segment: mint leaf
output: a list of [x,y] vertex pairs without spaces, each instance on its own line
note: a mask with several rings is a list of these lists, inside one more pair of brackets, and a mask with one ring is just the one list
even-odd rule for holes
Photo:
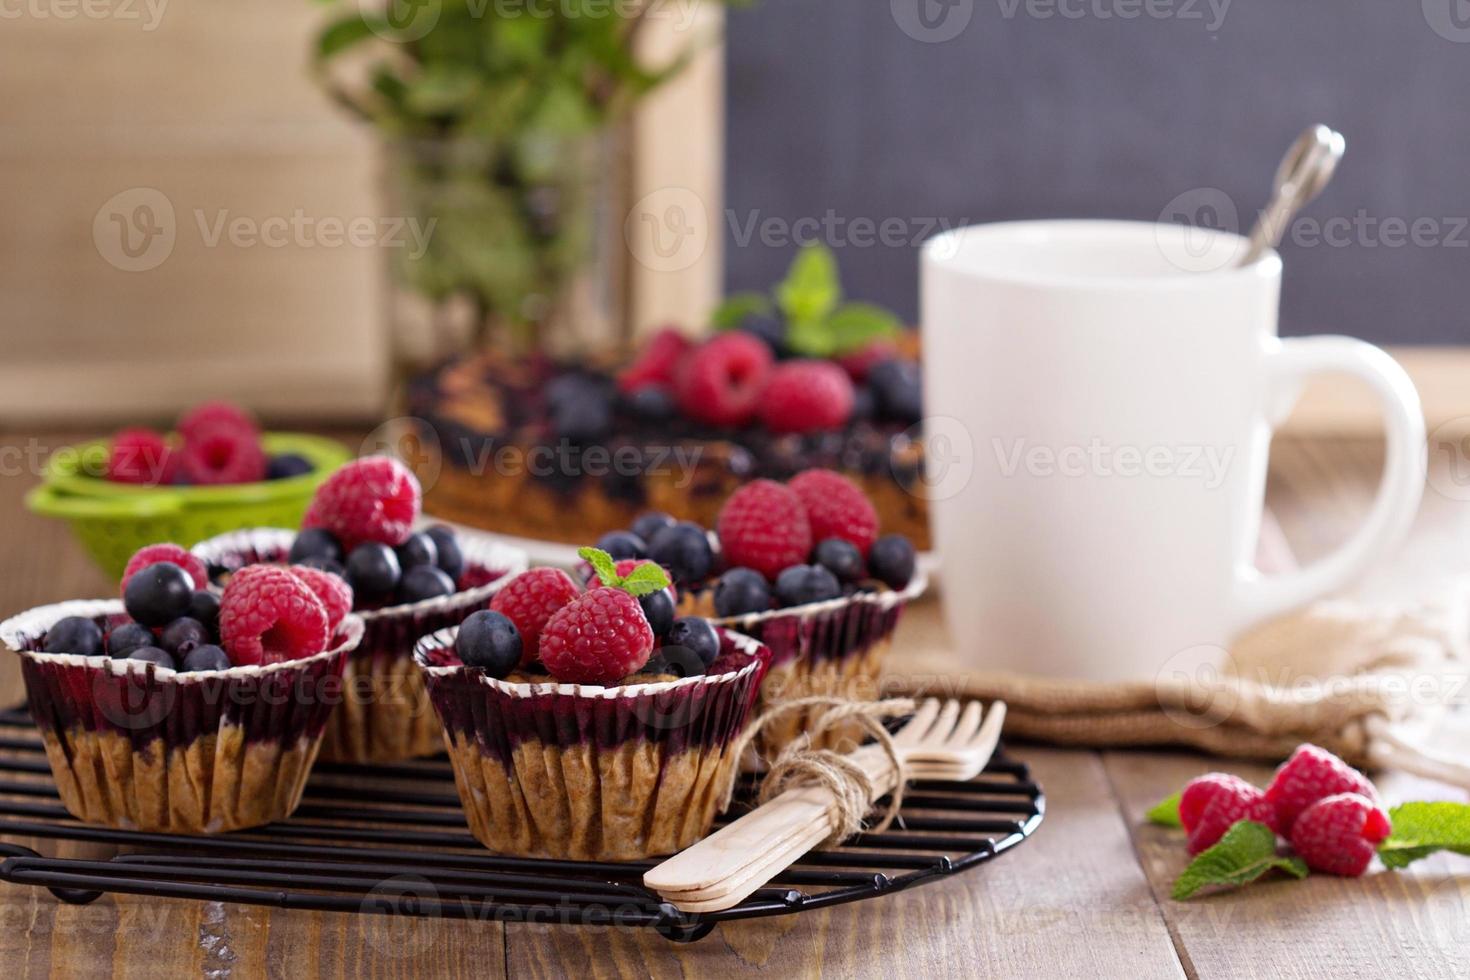
[[583,547],[578,550],[578,555],[590,564],[603,585],[615,587],[621,585],[621,580],[616,571],[616,564],[612,558],[607,552],[600,549],[589,547]]
[[320,33],[317,40],[317,57],[322,60],[329,59],[337,54],[362,42],[382,35],[387,30],[386,23],[380,16],[371,18],[359,12],[354,12],[326,26]]
[[876,305],[862,302],[848,302],[837,308],[827,320],[825,325],[835,351],[840,354],[858,350],[877,340],[887,339],[898,335],[902,328],[900,321],[894,314]]
[[727,330],[739,328],[750,316],[770,314],[774,308],[770,298],[762,294],[751,292],[730,294],[716,309],[712,315],[712,324],[716,330]]
[[1280,856],[1277,852],[1275,834],[1264,823],[1242,820],[1233,825],[1217,843],[1197,856],[1173,884],[1172,897],[1179,901],[1186,900],[1207,886],[1238,887],[1252,882],[1271,870],[1280,870],[1300,879],[1308,874],[1307,866],[1300,858]]
[[1387,868],[1399,869],[1442,850],[1470,856],[1470,804],[1447,802],[1412,802],[1402,804],[1390,810],[1393,831],[1379,846],[1379,857]]
[[792,264],[785,279],[776,287],[775,294],[778,306],[791,324],[819,323],[825,320],[841,300],[841,291],[835,258],[829,248],[818,243],[802,247]]
[[1180,828],[1182,823],[1179,813],[1181,793],[1177,792],[1162,800],[1146,812],[1146,819],[1152,823],[1164,826]]
[[837,353],[833,335],[827,328],[825,323],[818,321],[792,321],[788,325],[785,341],[788,348],[797,355],[812,358],[827,358]]
[[655,563],[649,562],[636,566],[620,584],[623,589],[636,597],[650,594],[668,587],[670,583],[669,577],[662,567]]

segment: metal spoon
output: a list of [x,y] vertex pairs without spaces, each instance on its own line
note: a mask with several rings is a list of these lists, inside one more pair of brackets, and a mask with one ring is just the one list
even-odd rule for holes
[[1339,132],[1320,124],[1305,130],[1291,146],[1279,165],[1275,175],[1272,196],[1249,235],[1249,245],[1239,265],[1248,265],[1260,257],[1266,249],[1279,243],[1291,218],[1310,201],[1320,194],[1330,180],[1345,150],[1345,139]]

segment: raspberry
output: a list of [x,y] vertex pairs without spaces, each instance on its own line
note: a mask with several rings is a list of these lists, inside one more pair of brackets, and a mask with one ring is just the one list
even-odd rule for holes
[[1181,795],[1179,815],[1188,836],[1188,853],[1198,854],[1216,843],[1232,825],[1241,820],[1254,820],[1274,827],[1274,810],[1260,789],[1238,777],[1223,773],[1211,773],[1192,780]]
[[108,478],[115,482],[154,485],[171,482],[178,460],[160,434],[152,430],[140,428],[122,430],[112,439],[107,471]]
[[221,427],[258,433],[258,427],[253,417],[242,408],[232,403],[223,401],[213,401],[200,404],[189,411],[180,419],[177,428],[186,443],[199,435],[204,429]]
[[823,469],[811,469],[798,474],[786,483],[800,500],[810,521],[812,538],[818,542],[831,538],[839,538],[854,544],[865,557],[878,536],[879,520],[876,510],[866,495],[855,483],[834,471]]
[[1295,820],[1306,808],[1323,798],[1340,793],[1356,793],[1376,802],[1377,795],[1372,783],[1364,776],[1328,751],[1312,744],[1303,744],[1297,748],[1290,758],[1279,768],[1266,792],[1276,811],[1278,832],[1289,837]]
[[537,659],[541,632],[554,614],[577,598],[580,592],[574,581],[563,570],[550,568],[535,568],[519,574],[499,590],[492,599],[491,609],[504,615],[514,623],[523,640],[522,663],[529,663]]
[[860,349],[838,356],[835,360],[847,373],[854,383],[864,382],[872,368],[878,363],[894,358],[898,352],[896,345],[892,340],[879,340],[873,341]]
[[735,427],[743,424],[755,415],[771,372],[772,356],[768,347],[753,336],[740,332],[730,332],[715,337],[690,353],[681,364],[676,381],[676,394],[680,408],[691,418],[713,425]]
[[619,390],[625,393],[631,393],[651,384],[669,385],[673,383],[679,363],[692,346],[692,342],[676,329],[668,327],[657,332],[650,340],[639,357],[618,375],[617,382]]
[[617,588],[599,587],[581,595],[553,615],[541,633],[541,658],[547,669],[558,680],[570,683],[607,685],[635,672],[646,663],[653,649],[654,635],[637,599],[627,592]]
[[1291,846],[1313,871],[1345,876],[1358,876],[1364,873],[1375,854],[1377,845],[1392,833],[1390,817],[1371,799],[1356,793],[1344,792],[1320,799],[1303,810],[1297,818],[1290,834]]
[[370,541],[396,546],[407,539],[420,512],[421,490],[417,478],[402,462],[385,456],[369,456],[347,463],[332,474],[316,492],[303,521],[303,528],[322,527],[334,533],[349,553],[359,542]]
[[329,634],[326,608],[303,580],[284,567],[252,564],[234,574],[221,597],[220,626],[221,641],[233,663],[263,665],[312,656],[326,650]]
[[188,573],[196,590],[205,589],[208,583],[208,571],[202,560],[177,544],[169,543],[159,543],[146,546],[135,553],[126,564],[121,581],[121,591],[125,591],[128,582],[135,573],[155,563],[168,562],[177,565]]
[[717,529],[728,565],[750,567],[772,580],[786,567],[804,562],[812,546],[812,529],[800,499],[790,488],[770,480],[760,479],[744,485],[726,501],[718,517]]
[[841,368],[831,362],[811,360],[796,360],[780,364],[772,371],[769,383],[760,399],[761,419],[773,433],[798,433],[839,429],[847,422],[852,413],[855,395],[851,380]]
[[186,440],[182,453],[182,470],[191,483],[199,485],[213,485],[251,483],[265,479],[267,460],[255,431],[227,425],[198,427]]
[[308,566],[296,565],[290,567],[290,571],[302,581],[322,603],[327,615],[327,625],[329,633],[334,632],[344,617],[352,610],[354,598],[351,586],[340,576]]

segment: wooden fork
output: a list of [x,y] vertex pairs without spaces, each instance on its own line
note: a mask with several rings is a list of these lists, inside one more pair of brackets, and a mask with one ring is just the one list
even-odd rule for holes
[[[716,911],[734,906],[832,834],[832,795],[821,787],[809,786],[790,789],[644,874],[644,883],[676,907],[687,912]],[[985,712],[979,702],[925,700],[909,722],[892,737],[908,778],[959,781],[971,779],[983,770],[994,753],[1005,717],[1005,703],[996,701]],[[875,744],[858,748],[849,757],[866,773],[880,794],[893,790],[897,776],[883,748]]]

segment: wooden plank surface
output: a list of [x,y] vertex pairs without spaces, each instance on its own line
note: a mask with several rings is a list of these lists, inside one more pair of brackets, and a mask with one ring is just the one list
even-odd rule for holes
[[[1085,752],[1018,746],[1049,794],[1048,816],[1034,839],[991,865],[898,895],[809,914],[727,924],[693,946],[674,945],[648,931],[410,920],[108,896],[84,908],[61,904],[44,891],[0,884],[0,975],[17,976],[434,976],[451,974],[556,976],[732,976],[770,970],[797,976],[1133,976],[1156,977],[1458,976],[1470,940],[1470,861],[1437,858],[1402,874],[1382,872],[1360,881],[1273,882],[1192,903],[1170,902],[1167,887],[1186,859],[1176,836],[1141,823],[1143,809],[1199,772],[1222,767],[1262,781],[1269,770],[1170,752]],[[1292,548],[1305,561],[1328,550],[1360,520],[1376,481],[1382,449],[1372,441],[1324,443],[1283,440],[1274,454],[1270,498]],[[0,437],[0,611],[7,613],[49,600],[102,593],[108,586],[61,526],[23,513],[20,499],[34,480],[24,464],[6,466],[16,447],[64,445],[74,434]],[[1453,482],[1440,475],[1404,553],[1371,575],[1358,590],[1368,596],[1403,594],[1470,568],[1470,515]],[[905,645],[944,642],[935,603],[918,606],[903,627]],[[1445,789],[1391,778],[1383,787],[1390,799],[1416,798]],[[0,669],[0,694],[13,701],[19,690],[12,665]],[[28,841],[44,853],[57,853],[56,843]]]

